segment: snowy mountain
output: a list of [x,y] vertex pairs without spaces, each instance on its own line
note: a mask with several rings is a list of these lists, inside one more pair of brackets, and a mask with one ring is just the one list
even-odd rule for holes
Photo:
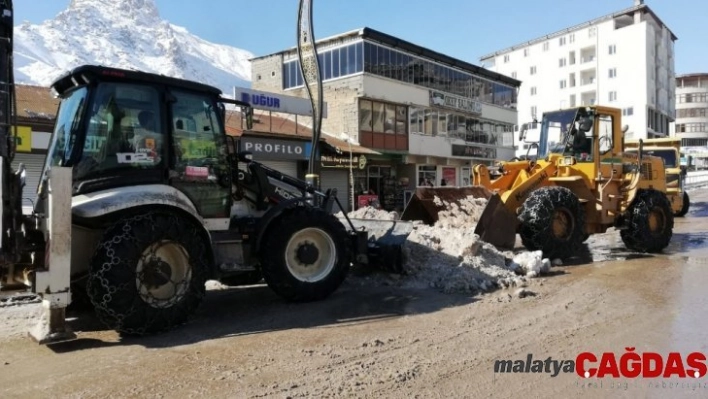
[[68,70],[82,64],[98,64],[115,67],[161,73],[165,75],[194,80],[219,87],[227,95],[231,94],[234,86],[250,87],[250,63],[248,59],[253,57],[252,53],[238,48],[207,42],[192,34],[185,28],[173,25],[162,19],[153,0],[72,0],[68,8],[54,18],[36,26],[25,22],[15,27],[15,74],[17,83],[49,86],[56,77]]

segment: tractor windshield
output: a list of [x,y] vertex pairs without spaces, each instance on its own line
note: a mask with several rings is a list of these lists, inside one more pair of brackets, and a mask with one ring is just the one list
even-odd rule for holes
[[538,152],[538,157],[542,158],[546,156],[550,153],[564,153],[564,145],[566,135],[570,128],[576,120],[577,110],[572,109],[553,112],[544,113],[541,124],[541,128]]
[[[74,180],[90,179],[115,173],[119,174],[129,170],[153,169],[161,167],[164,158],[163,149],[163,132],[160,115],[159,91],[154,87],[147,85],[103,82],[92,89],[90,104],[87,103],[89,89],[83,87],[75,90],[62,99],[48,159],[49,166],[55,165],[74,166]],[[82,150],[76,150],[74,146],[83,144]]]

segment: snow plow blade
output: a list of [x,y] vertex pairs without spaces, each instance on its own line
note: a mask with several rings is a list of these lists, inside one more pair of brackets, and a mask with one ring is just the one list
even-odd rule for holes
[[420,220],[427,224],[431,225],[438,221],[438,211],[446,209],[442,204],[438,205],[435,200],[436,197],[445,202],[460,204],[460,201],[469,197],[489,199],[492,197],[492,192],[484,186],[472,186],[470,187],[450,187],[428,188],[418,188],[404,210],[401,216],[401,220],[411,221],[416,220]]
[[413,223],[396,220],[381,220],[349,218],[348,222],[344,216],[338,216],[338,218],[348,231],[352,232],[350,220],[356,231],[355,240],[357,263],[364,264],[386,271],[396,273],[403,273],[403,248],[409,235],[413,229]]
[[474,233],[480,236],[481,240],[491,244],[500,249],[513,249],[515,245],[518,222],[516,215],[505,206],[499,195],[495,193],[490,198],[476,226]]

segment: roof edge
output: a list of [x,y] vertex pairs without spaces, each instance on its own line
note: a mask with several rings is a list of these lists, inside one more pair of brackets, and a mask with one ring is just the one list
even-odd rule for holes
[[558,37],[562,35],[582,29],[620,16],[630,14],[636,11],[644,9],[654,17],[660,25],[666,27],[674,41],[679,39],[647,4],[639,4],[620,11],[604,15],[588,21],[542,36],[490,53],[480,57],[480,62],[501,55],[535,44]]

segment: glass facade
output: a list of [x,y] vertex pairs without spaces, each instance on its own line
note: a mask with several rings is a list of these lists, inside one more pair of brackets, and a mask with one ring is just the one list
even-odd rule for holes
[[[516,108],[517,90],[511,86],[486,80],[472,74],[465,72],[379,45],[364,41],[351,44],[340,48],[324,51],[318,55],[324,81],[364,72],[453,94],[474,100],[503,107]],[[299,61],[295,59],[283,63],[283,88],[287,89],[302,86],[304,83],[299,68]]]
[[[364,44],[360,42],[342,47],[322,52],[318,54],[319,62],[322,74],[323,81],[334,79],[363,72],[364,58],[363,50]],[[283,64],[283,89],[288,89],[305,85],[301,73],[299,60],[294,60],[288,61]]]
[[430,135],[434,136],[439,135],[458,138],[468,142],[500,146],[503,145],[503,134],[513,132],[513,125],[485,120],[458,113],[438,110],[425,107],[415,107],[411,106],[409,110],[410,130],[412,134]]

